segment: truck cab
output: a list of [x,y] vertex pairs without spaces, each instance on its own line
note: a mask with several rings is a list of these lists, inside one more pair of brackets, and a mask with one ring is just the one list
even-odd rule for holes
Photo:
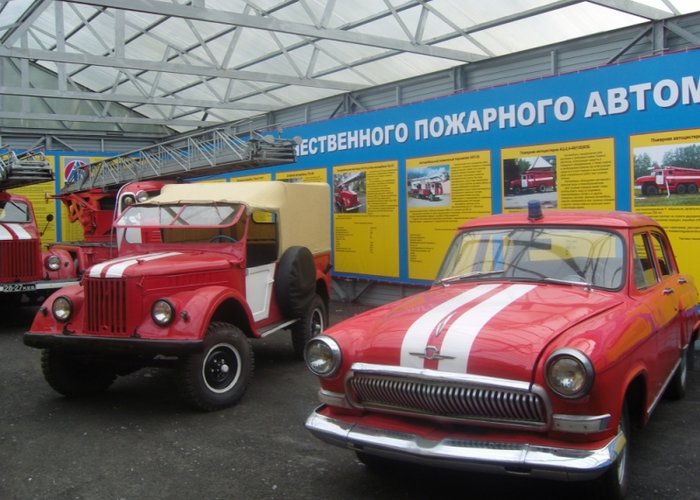
[[322,332],[327,323],[330,281],[330,190],[328,184],[268,182],[172,184],[164,186],[160,194],[145,202],[130,204],[115,223],[116,231],[123,231],[118,257],[87,268],[79,284],[56,292],[44,302],[24,340],[25,344],[42,349],[42,367],[46,380],[56,391],[67,396],[90,395],[107,389],[118,375],[168,360],[176,372],[177,385],[184,400],[197,409],[212,411],[237,403],[244,394],[253,373],[253,353],[249,342],[280,331],[290,330],[294,353],[301,359],[306,341]]

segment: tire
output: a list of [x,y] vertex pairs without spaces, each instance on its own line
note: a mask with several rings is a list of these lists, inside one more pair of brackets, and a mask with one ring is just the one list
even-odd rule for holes
[[279,308],[287,317],[300,318],[305,315],[315,294],[316,280],[316,268],[313,256],[308,248],[300,246],[294,246],[287,249],[280,258],[275,274],[275,294]]
[[676,193],[679,194],[685,194],[687,190],[687,186],[684,184],[679,184],[676,188]]
[[545,185],[540,185],[539,187],[538,185],[538,190],[540,193],[544,193],[546,189]]
[[594,497],[615,500],[620,500],[624,498],[627,491],[629,479],[630,423],[629,410],[626,402],[622,411],[618,428],[623,434],[626,441],[615,462],[597,481],[594,485],[596,490]]
[[203,352],[187,356],[179,364],[177,370],[177,384],[182,399],[191,406],[202,411],[214,411],[234,405],[242,398],[251,380],[254,368],[253,353],[248,340],[240,329],[228,323],[213,322],[208,328],[204,342]]
[[690,364],[692,364],[694,360],[690,360],[693,355],[694,357],[693,346],[689,345],[681,354],[680,362],[666,390],[666,396],[670,399],[675,400],[679,400],[685,397],[687,389],[688,369]]
[[646,189],[646,195],[649,196],[654,196],[659,194],[659,192],[658,188],[654,185],[648,185]]
[[514,194],[516,195],[520,195],[522,192],[522,188],[520,187],[515,187],[513,190]]
[[304,348],[306,343],[312,338],[320,334],[324,331],[328,321],[327,307],[323,299],[319,295],[315,295],[305,315],[297,322],[292,325],[291,332],[292,343],[295,355],[300,360],[304,360]]
[[95,395],[106,391],[112,384],[116,378],[116,373],[112,369],[92,363],[84,358],[86,356],[70,355],[63,352],[50,349],[44,349],[41,356],[41,366],[44,377],[50,386],[57,392],[68,397],[82,397]]
[[696,184],[688,184],[687,187],[687,193],[692,194],[693,194],[697,193],[698,189]]

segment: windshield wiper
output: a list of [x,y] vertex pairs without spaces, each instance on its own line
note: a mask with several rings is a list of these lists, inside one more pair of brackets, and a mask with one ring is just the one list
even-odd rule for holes
[[544,281],[556,283],[561,284],[575,285],[582,286],[589,289],[592,289],[592,284],[588,282],[583,278],[579,276],[573,276],[572,274],[571,279],[561,278],[556,278],[548,277],[544,278]]
[[497,274],[501,274],[505,271],[501,270],[495,270],[493,271],[475,271],[463,274],[451,276],[442,279],[438,281],[439,284],[444,285],[464,280]]

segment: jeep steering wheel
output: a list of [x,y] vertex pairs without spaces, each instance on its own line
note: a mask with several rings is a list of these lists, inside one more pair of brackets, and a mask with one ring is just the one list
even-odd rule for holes
[[235,243],[239,240],[233,237],[228,235],[220,234],[221,235],[216,235],[212,237],[208,240],[209,243],[213,243],[219,240],[223,240],[233,242],[231,243]]

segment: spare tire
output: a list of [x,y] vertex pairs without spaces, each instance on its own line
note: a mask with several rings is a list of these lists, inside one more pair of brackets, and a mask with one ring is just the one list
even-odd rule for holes
[[279,261],[275,275],[275,293],[278,305],[285,315],[291,317],[301,317],[305,315],[315,294],[316,270],[313,256],[308,248],[300,246],[292,246],[285,251]]

